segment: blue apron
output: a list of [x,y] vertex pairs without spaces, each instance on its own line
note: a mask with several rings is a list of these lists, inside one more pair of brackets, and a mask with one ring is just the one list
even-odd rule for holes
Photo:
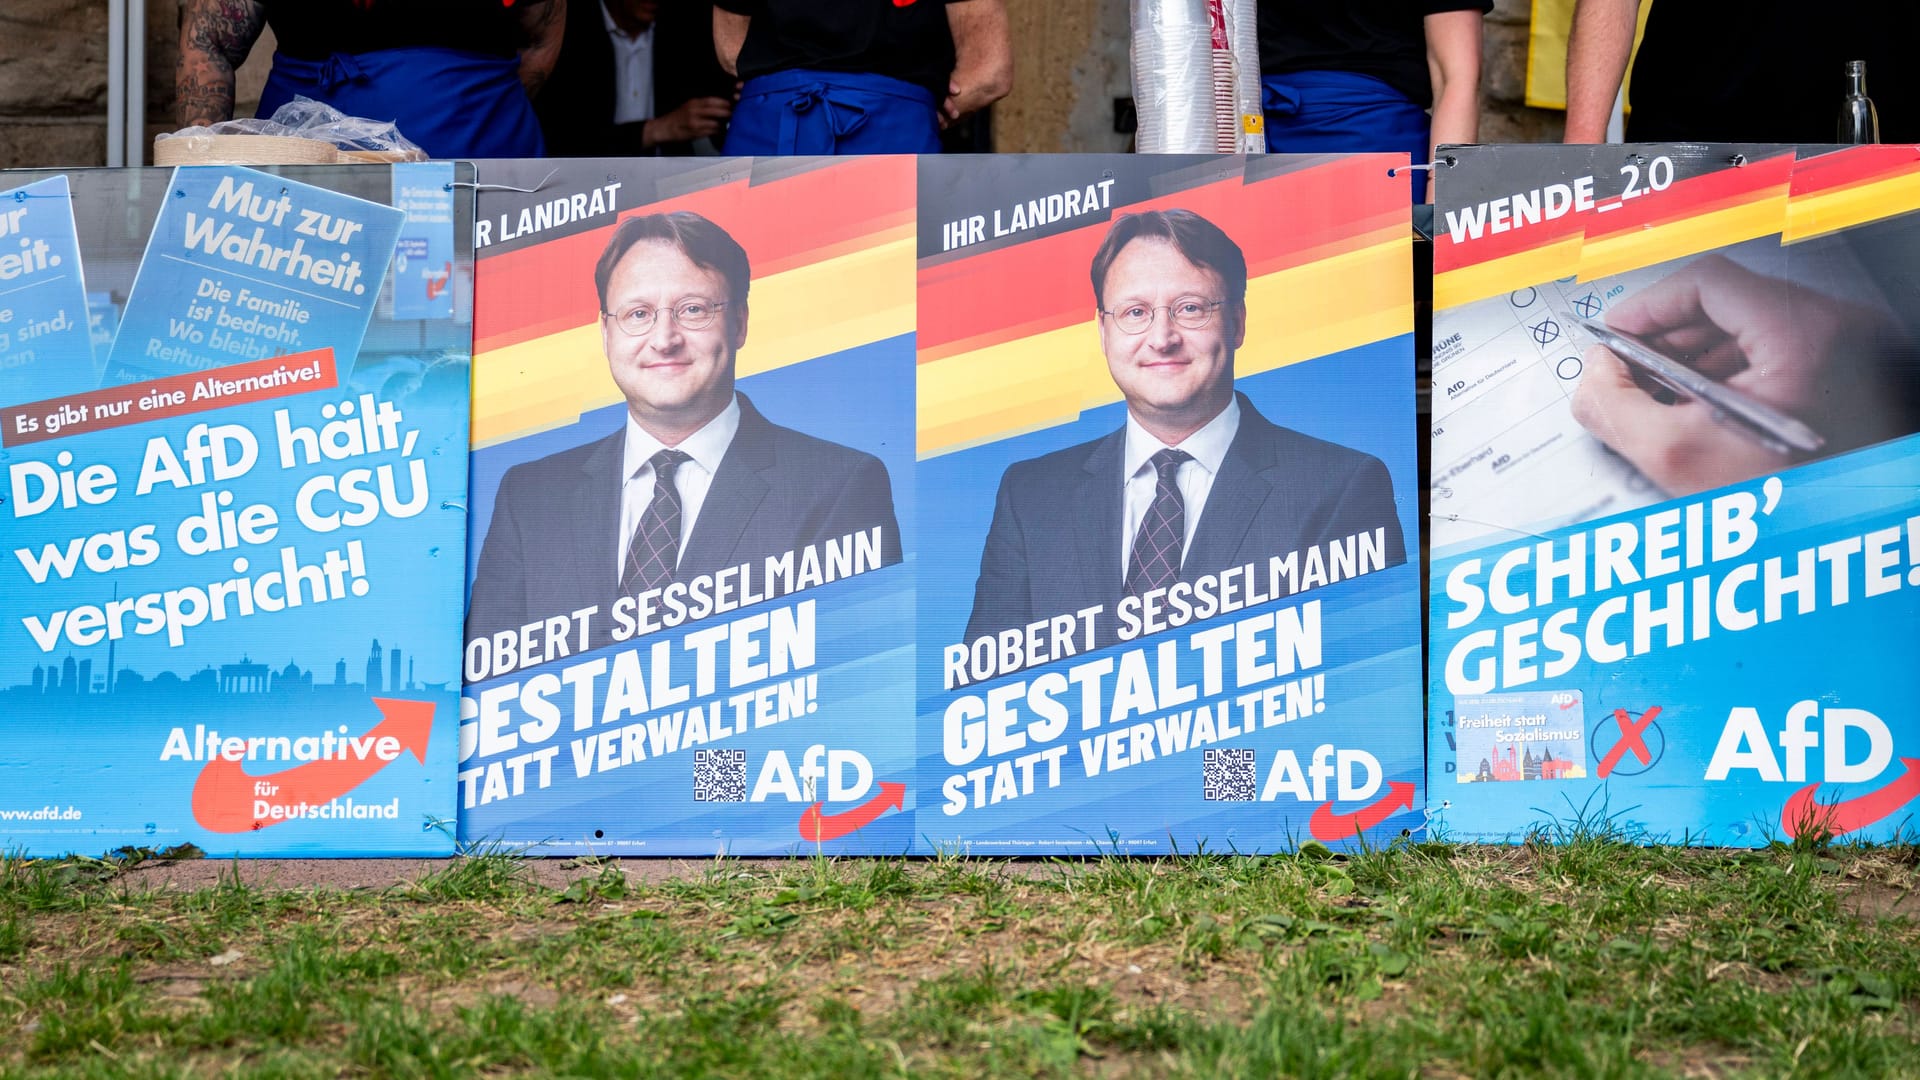
[[733,156],[900,154],[940,153],[937,105],[933,94],[924,87],[885,76],[795,69],[746,80],[731,119],[725,142],[725,153]]
[[[1429,155],[1431,122],[1428,112],[1386,83],[1370,76],[1338,71],[1310,71],[1263,77],[1262,82],[1268,152],[1280,153],[1325,152],[1407,152],[1413,163],[1425,163]],[[1412,202],[1424,202],[1427,172],[1412,171]]]
[[408,47],[353,54],[335,53],[323,61],[304,60],[276,52],[257,113],[264,118],[297,95],[323,101],[349,115],[395,123],[400,133],[435,158],[540,157],[545,151],[538,120],[520,82],[518,58],[431,47]]

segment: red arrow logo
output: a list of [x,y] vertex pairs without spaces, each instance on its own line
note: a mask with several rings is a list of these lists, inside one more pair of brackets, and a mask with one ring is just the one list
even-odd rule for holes
[[1389,782],[1390,792],[1376,802],[1349,813],[1335,813],[1331,802],[1321,804],[1314,812],[1309,821],[1309,831],[1315,839],[1329,843],[1345,840],[1374,827],[1400,809],[1412,809],[1416,786],[1409,782]]
[[1920,758],[1902,758],[1903,773],[1879,789],[1850,799],[1830,804],[1819,803],[1815,796],[1820,783],[1810,784],[1794,794],[1783,807],[1781,818],[1782,828],[1789,837],[1797,837],[1802,829],[1810,827],[1821,828],[1836,836],[1852,832],[1877,822],[1898,810],[1920,794]]
[[254,776],[245,772],[242,763],[219,758],[209,762],[198,777],[192,795],[192,810],[197,823],[215,833],[235,833],[255,830],[293,818],[290,809],[301,805],[322,806],[356,788],[389,764],[373,752],[380,738],[393,737],[424,765],[435,706],[430,702],[373,698],[384,719],[363,737],[336,736],[337,741],[348,746],[344,757],[309,762],[277,773]]
[[1362,832],[1394,816],[1394,812],[1413,808],[1413,784],[1403,784],[1397,780],[1389,780],[1387,792],[1375,803],[1368,803],[1349,813],[1334,813],[1331,803],[1322,803],[1313,810],[1313,816],[1308,821],[1308,830],[1315,839],[1330,845],[1339,840],[1351,840],[1357,832]]
[[904,809],[905,784],[892,782],[881,782],[879,794],[865,803],[850,810],[834,815],[826,815],[822,812],[823,802],[817,802],[804,811],[798,822],[799,831],[803,839],[814,842],[838,839],[860,829],[880,817],[887,808]]

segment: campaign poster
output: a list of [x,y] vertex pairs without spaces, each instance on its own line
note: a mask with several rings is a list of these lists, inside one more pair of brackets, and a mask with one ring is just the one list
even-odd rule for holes
[[919,831],[928,849],[996,854],[1283,850],[1311,840],[1337,846],[1383,842],[1422,822],[1423,778],[1409,210],[1394,156],[1006,156],[920,160],[916,472],[920,550],[917,675]]
[[[383,197],[376,203],[252,168],[180,168],[174,178],[173,197],[162,202],[106,361],[106,382],[126,383],[318,349],[355,354],[371,320],[399,230],[408,214]],[[451,231],[451,221],[441,221],[439,230]]]
[[[375,317],[403,212],[393,207],[386,166],[267,169],[222,167],[18,174],[16,191],[61,191],[54,215],[71,214],[72,245],[31,244],[36,274],[65,274],[72,283],[19,292],[6,326],[18,330],[69,321],[76,332],[34,336],[32,368],[0,370],[0,462],[6,470],[0,577],[0,848],[36,856],[192,843],[211,856],[443,855],[453,850],[471,299],[443,322]],[[439,225],[458,261],[470,261],[471,177],[446,164],[442,177],[458,213]],[[108,337],[96,368],[92,335]],[[36,373],[59,373],[55,392]]]
[[1910,147],[1631,146],[1455,148],[1437,177],[1433,359],[1430,792],[1447,836],[1509,841],[1555,825],[1611,829],[1645,841],[1746,846],[1810,835],[1882,840],[1911,833],[1920,783],[1919,675],[1911,657],[1920,613],[1920,212],[1920,167]]
[[447,162],[401,163],[392,168],[392,204],[406,212],[397,240],[393,263],[392,314],[398,319],[451,319],[453,315],[455,261],[452,240],[452,225],[455,213],[455,190],[447,180]]
[[0,191],[0,376],[21,398],[38,399],[92,387],[96,380],[90,329],[89,297],[78,247],[72,195],[65,175],[56,175]]
[[914,175],[912,158],[481,162],[468,609],[459,771],[462,837],[543,854],[680,855],[908,852],[914,843],[913,613],[916,548],[913,475]]

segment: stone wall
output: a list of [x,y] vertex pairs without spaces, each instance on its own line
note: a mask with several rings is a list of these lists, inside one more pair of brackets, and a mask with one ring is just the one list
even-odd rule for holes
[[1564,115],[1561,111],[1528,108],[1524,103],[1531,0],[1495,0],[1495,9],[1487,16],[1483,50],[1480,142],[1493,143],[1558,142],[1563,135]]
[[0,163],[8,166],[101,164],[104,160],[107,77],[107,6],[104,0],[82,3],[71,0],[7,0],[0,8]]
[[[1114,152],[1128,149],[1130,136],[1114,132],[1114,99],[1130,97],[1129,0],[1010,0],[1016,67],[1016,89],[994,112],[995,147],[1004,152]],[[105,162],[108,6],[105,0],[0,0],[0,167],[100,165]],[[1523,106],[1530,0],[1497,0],[1486,29],[1482,142],[1557,141],[1563,124],[1559,113]],[[173,77],[178,41],[178,0],[146,0],[147,135],[173,129]],[[273,46],[266,34],[241,72],[237,93],[240,115],[251,115]]]
[[1114,132],[1113,100],[1131,97],[1129,0],[1050,0],[1044,3],[1012,1],[1009,5],[1015,56],[1015,89],[993,109],[995,148],[1001,152],[1123,152],[1129,149],[1131,136]]
[[[109,15],[107,0],[0,0],[0,167],[100,166],[106,162]],[[152,135],[175,129],[173,117],[174,77],[178,48],[179,0],[145,0],[146,31],[145,52],[146,138],[149,159]],[[273,46],[271,33],[264,34],[239,74],[236,86],[239,115],[251,115],[264,81]]]

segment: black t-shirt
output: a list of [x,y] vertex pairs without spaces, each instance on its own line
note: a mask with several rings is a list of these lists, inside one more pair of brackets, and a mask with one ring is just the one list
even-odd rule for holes
[[817,0],[717,0],[717,7],[752,19],[736,65],[742,79],[802,68],[828,71],[878,74],[924,86],[944,99],[956,56],[942,0]]
[[268,24],[273,29],[278,50],[300,59],[321,60],[336,52],[355,54],[402,47],[430,46],[503,56],[514,55],[526,42],[516,9],[500,0],[262,0]]
[[1344,71],[1379,78],[1423,108],[1432,104],[1432,85],[1428,66],[1423,19],[1430,14],[1460,10],[1491,11],[1493,0],[1258,0],[1257,12],[1260,62],[1263,76],[1322,70]]
[[1910,0],[1832,0],[1816,5],[1794,0],[1657,0],[1648,16],[1646,32],[1633,69],[1628,137],[1635,141],[1831,143],[1834,139],[1837,119],[1847,88],[1845,65],[1850,59],[1867,61],[1867,89],[1879,112],[1882,142],[1920,142],[1920,83],[1906,54],[1920,37],[1920,5]]

